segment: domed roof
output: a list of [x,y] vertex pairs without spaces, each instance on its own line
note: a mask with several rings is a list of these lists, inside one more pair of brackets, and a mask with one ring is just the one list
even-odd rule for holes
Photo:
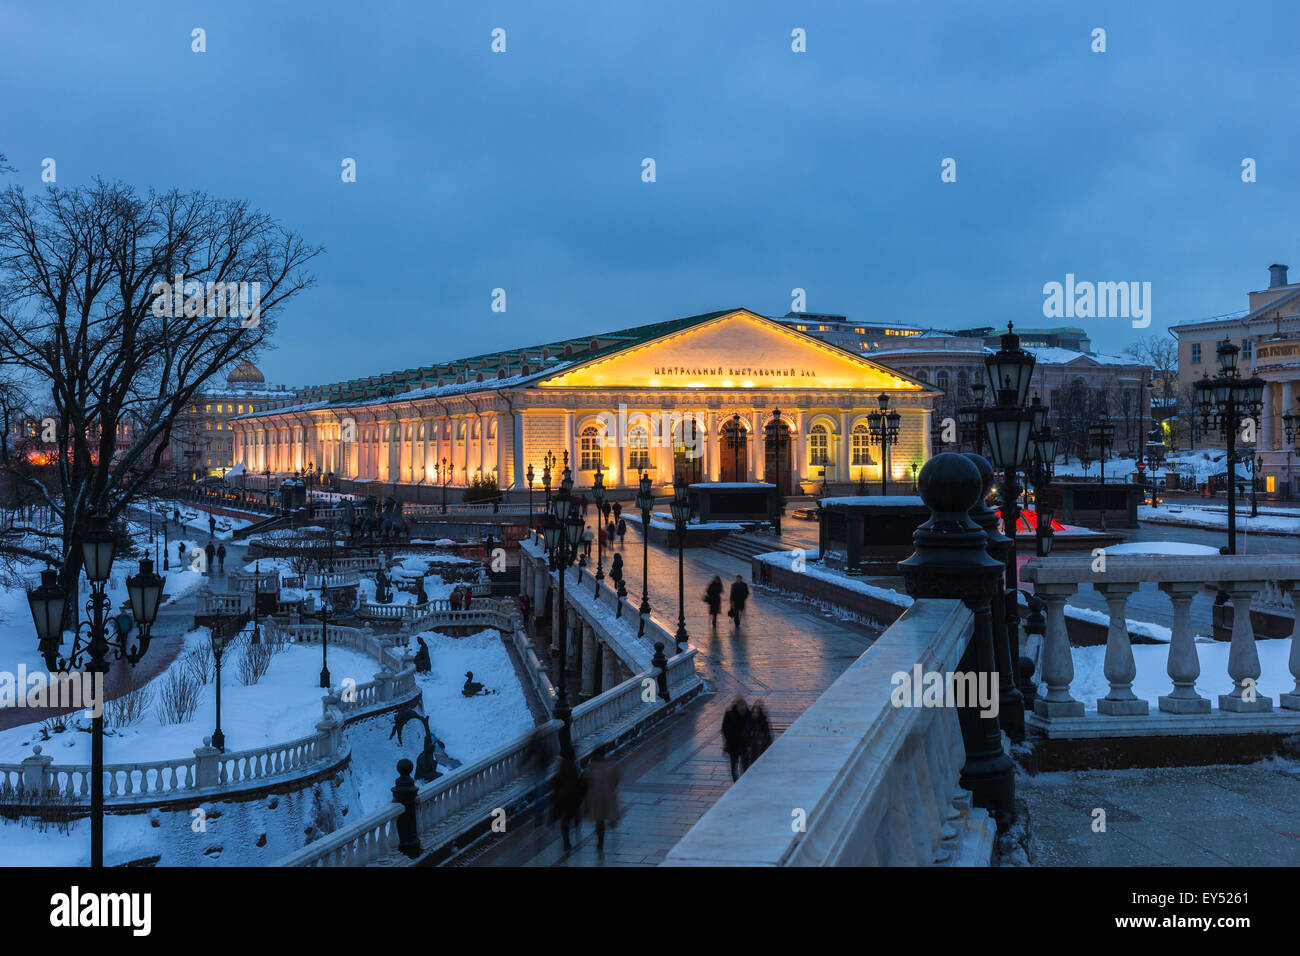
[[227,383],[232,386],[236,385],[265,384],[265,377],[261,371],[245,358],[227,375]]

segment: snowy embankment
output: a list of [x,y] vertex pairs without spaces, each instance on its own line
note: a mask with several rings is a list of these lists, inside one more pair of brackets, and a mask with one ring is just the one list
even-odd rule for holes
[[[1096,700],[1109,692],[1109,684],[1104,675],[1105,645],[1071,648],[1075,674],[1070,690],[1071,696],[1084,703],[1087,709],[1096,710]],[[1132,649],[1136,666],[1136,675],[1132,688],[1137,697],[1150,701],[1154,712],[1158,696],[1170,694],[1172,683],[1167,671],[1168,648],[1160,645],[1134,645]],[[1197,692],[1217,705],[1217,695],[1231,691],[1232,682],[1228,675],[1228,659],[1231,643],[1202,638],[1195,642],[1201,673],[1197,681]],[[1256,683],[1260,695],[1273,697],[1291,691],[1293,684],[1287,665],[1292,639],[1256,640],[1255,645],[1261,663],[1261,675]]]
[[[1212,530],[1223,530],[1227,528],[1228,514],[1226,510],[1209,509],[1196,507],[1162,505],[1158,507],[1140,506],[1138,510],[1139,521],[1152,523]],[[1243,534],[1300,535],[1300,513],[1293,517],[1275,514],[1262,514],[1254,518],[1239,511],[1236,517],[1237,530]]]

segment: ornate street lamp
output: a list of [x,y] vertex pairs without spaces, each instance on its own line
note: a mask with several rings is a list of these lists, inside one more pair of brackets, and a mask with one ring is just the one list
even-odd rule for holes
[[[111,601],[104,588],[111,570],[116,542],[103,517],[93,512],[80,542],[84,568],[92,589],[86,608],[90,619],[77,625],[72,646],[67,658],[60,655],[68,594],[58,583],[59,571],[52,567],[41,572],[41,585],[27,594],[41,653],[50,672],[72,671],[83,666],[88,674],[103,675],[109,671],[109,654],[134,666],[147,652],[153,625],[163,598],[164,580],[155,572],[152,559],[141,559],[138,573],[127,580],[128,594],[137,631],[136,646],[128,646],[128,634],[116,618],[110,619]],[[91,867],[103,867],[104,782],[103,759],[104,729],[102,707],[96,707],[92,722],[91,821]]]
[[1217,428],[1221,437],[1225,439],[1228,486],[1228,543],[1221,553],[1236,554],[1236,466],[1238,462],[1237,444],[1239,431],[1247,419],[1257,419],[1261,412],[1264,381],[1256,375],[1246,379],[1241,378],[1238,363],[1240,349],[1226,337],[1215,349],[1220,368],[1220,374],[1211,379],[1207,373],[1194,386],[1201,415],[1202,431]]
[[877,397],[878,407],[867,414],[867,423],[870,443],[880,446],[882,459],[881,491],[883,496],[887,496],[888,492],[887,484],[890,467],[890,447],[897,444],[899,439],[901,416],[897,411],[888,409],[890,400],[888,394],[882,393]]
[[977,380],[971,387],[972,401],[957,407],[958,439],[960,444],[971,445],[976,454],[983,454],[985,435],[983,416],[985,408],[984,397],[986,386]]
[[556,704],[552,715],[563,722],[558,736],[561,756],[572,756],[571,722],[572,714],[569,703],[566,672],[567,668],[567,612],[565,596],[565,580],[568,568],[577,554],[585,526],[577,511],[576,503],[571,499],[572,477],[566,462],[563,480],[553,502],[555,511],[547,515],[543,530],[544,543],[554,556],[559,579],[558,646],[558,665],[556,669]]
[[1045,557],[1050,554],[1053,542],[1052,527],[1053,511],[1045,506],[1044,494],[1052,479],[1058,439],[1054,432],[1046,423],[1046,408],[1042,408],[1044,413],[1037,419],[1043,423],[1033,432],[1031,439],[1033,465],[1031,479],[1035,489],[1035,501],[1036,521],[1035,528],[1037,557]]
[[533,508],[533,486],[535,478],[535,473],[532,464],[529,462],[525,475],[529,493],[529,514],[528,525],[530,532],[535,539],[537,531],[537,523]]
[[1282,418],[1285,431],[1287,456],[1286,485],[1284,492],[1284,500],[1289,501],[1292,487],[1291,466],[1291,457],[1295,446],[1300,443],[1300,415],[1290,410],[1283,413]]
[[[1026,463],[1036,411],[1025,405],[1035,363],[1034,356],[1020,348],[1018,338],[1009,322],[1007,333],[1001,336],[1000,349],[985,359],[990,385],[993,389],[994,405],[982,408],[978,414],[989,444],[992,463],[1002,474],[1000,493],[1004,534],[1010,539],[1005,558],[1005,638],[1010,661],[1014,665],[1019,659],[1019,636],[1018,577],[1016,558],[1016,532],[1019,518],[1018,497],[1018,473]],[[1023,700],[1019,697],[1015,703],[1021,713],[1010,714],[1004,726],[1023,727]],[[1040,405],[1037,413],[1044,422],[1045,414]]]
[[1088,442],[1097,449],[1100,468],[1100,482],[1101,530],[1107,530],[1107,505],[1105,489],[1105,464],[1108,450],[1113,448],[1115,425],[1105,420],[1099,420],[1088,425]]
[[648,539],[652,510],[655,502],[651,480],[646,472],[642,471],[639,481],[639,487],[636,503],[641,512],[642,518],[643,560],[643,580],[642,599],[639,609],[640,620],[638,636],[643,636],[646,621],[651,612],[651,607],[648,595]]
[[225,738],[221,726],[221,691],[222,663],[228,640],[228,629],[230,625],[226,617],[218,615],[210,630],[209,639],[215,667],[215,728],[210,738],[212,746],[221,752],[225,752]]
[[442,496],[441,513],[447,514],[447,486],[450,480],[452,471],[449,465],[448,458],[444,456],[441,461],[438,470],[439,479],[442,486]]
[[[595,473],[592,494],[596,509],[596,521],[599,526],[603,521],[603,509],[606,498],[606,489],[603,483],[603,475],[599,461]],[[593,597],[599,601],[601,583],[604,578],[603,569],[603,528],[598,528],[599,532],[596,536],[598,549],[598,564],[594,578],[595,584]]]
[[674,497],[670,507],[676,530],[678,547],[679,613],[675,639],[679,653],[685,650],[689,639],[685,625],[684,612],[684,540],[691,511],[688,495],[688,486],[684,475],[678,475],[674,481]]

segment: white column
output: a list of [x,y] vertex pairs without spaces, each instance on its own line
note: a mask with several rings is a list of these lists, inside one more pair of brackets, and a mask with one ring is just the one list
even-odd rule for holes
[[1228,672],[1235,685],[1230,693],[1219,696],[1219,707],[1221,711],[1246,712],[1272,712],[1272,698],[1260,695],[1257,686],[1261,668],[1255,642],[1251,617],[1252,598],[1263,586],[1258,582],[1233,582],[1225,586],[1231,598],[1234,618],[1228,662]]
[[706,437],[706,453],[705,472],[708,481],[720,481],[720,444],[718,432],[719,426],[718,415],[717,411],[709,410],[706,417],[707,432]]
[[842,482],[850,480],[850,450],[851,440],[849,430],[849,411],[840,411],[840,434],[837,449],[837,455],[836,480]]
[[1258,445],[1261,450],[1273,451],[1274,446],[1274,420],[1275,410],[1273,396],[1275,383],[1267,382],[1264,387],[1261,425]]
[[581,682],[580,697],[584,700],[588,699],[594,695],[596,644],[593,628],[584,622],[582,626],[581,665]]
[[792,479],[792,493],[799,493],[798,480],[804,476],[805,453],[803,445],[803,428],[804,418],[802,410],[796,410],[791,423],[790,443]]
[[1289,670],[1295,685],[1291,691],[1280,696],[1281,707],[1290,710],[1300,710],[1300,581],[1279,582],[1290,597],[1293,605],[1294,622],[1288,664]]
[[1201,671],[1194,639],[1194,630],[1190,621],[1190,603],[1203,586],[1198,582],[1171,582],[1159,584],[1160,589],[1168,595],[1173,609],[1172,637],[1168,653],[1167,671],[1173,683],[1171,694],[1158,697],[1159,711],[1179,714],[1192,713],[1205,714],[1211,711],[1210,701],[1200,696],[1195,689],[1195,682]]
[[[513,468],[512,485],[516,488],[522,488],[526,487],[527,462],[525,461],[524,442],[524,426],[522,412],[514,411],[510,418],[513,453]],[[499,431],[497,440],[501,442],[501,436]]]
[[1035,584],[1035,593],[1046,602],[1047,622],[1040,667],[1041,676],[1048,688],[1047,693],[1035,701],[1034,708],[1035,714],[1046,718],[1065,717],[1083,717],[1084,705],[1070,696],[1069,689],[1074,673],[1064,613],[1067,601],[1077,590],[1078,584],[1065,583],[1056,585]]
[[1128,597],[1140,587],[1137,583],[1107,583],[1094,585],[1106,601],[1109,613],[1109,624],[1103,671],[1110,685],[1108,695],[1097,700],[1098,713],[1113,715],[1146,715],[1149,709],[1148,702],[1136,697],[1132,690],[1132,683],[1136,675],[1136,666],[1127,627],[1126,608]]

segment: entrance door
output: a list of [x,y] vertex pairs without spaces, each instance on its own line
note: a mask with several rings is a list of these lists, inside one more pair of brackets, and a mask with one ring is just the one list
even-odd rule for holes
[[791,456],[791,441],[790,428],[785,421],[772,420],[768,422],[764,429],[764,456],[765,462],[764,481],[777,485],[779,495],[783,498],[790,496],[792,479]]
[[703,457],[703,435],[695,418],[682,420],[673,430],[673,450],[674,462],[673,477],[683,476],[688,484],[702,482],[704,478],[702,465]]
[[726,482],[747,482],[747,448],[748,434],[744,424],[737,424],[733,418],[723,422],[719,451],[720,455],[720,480]]

